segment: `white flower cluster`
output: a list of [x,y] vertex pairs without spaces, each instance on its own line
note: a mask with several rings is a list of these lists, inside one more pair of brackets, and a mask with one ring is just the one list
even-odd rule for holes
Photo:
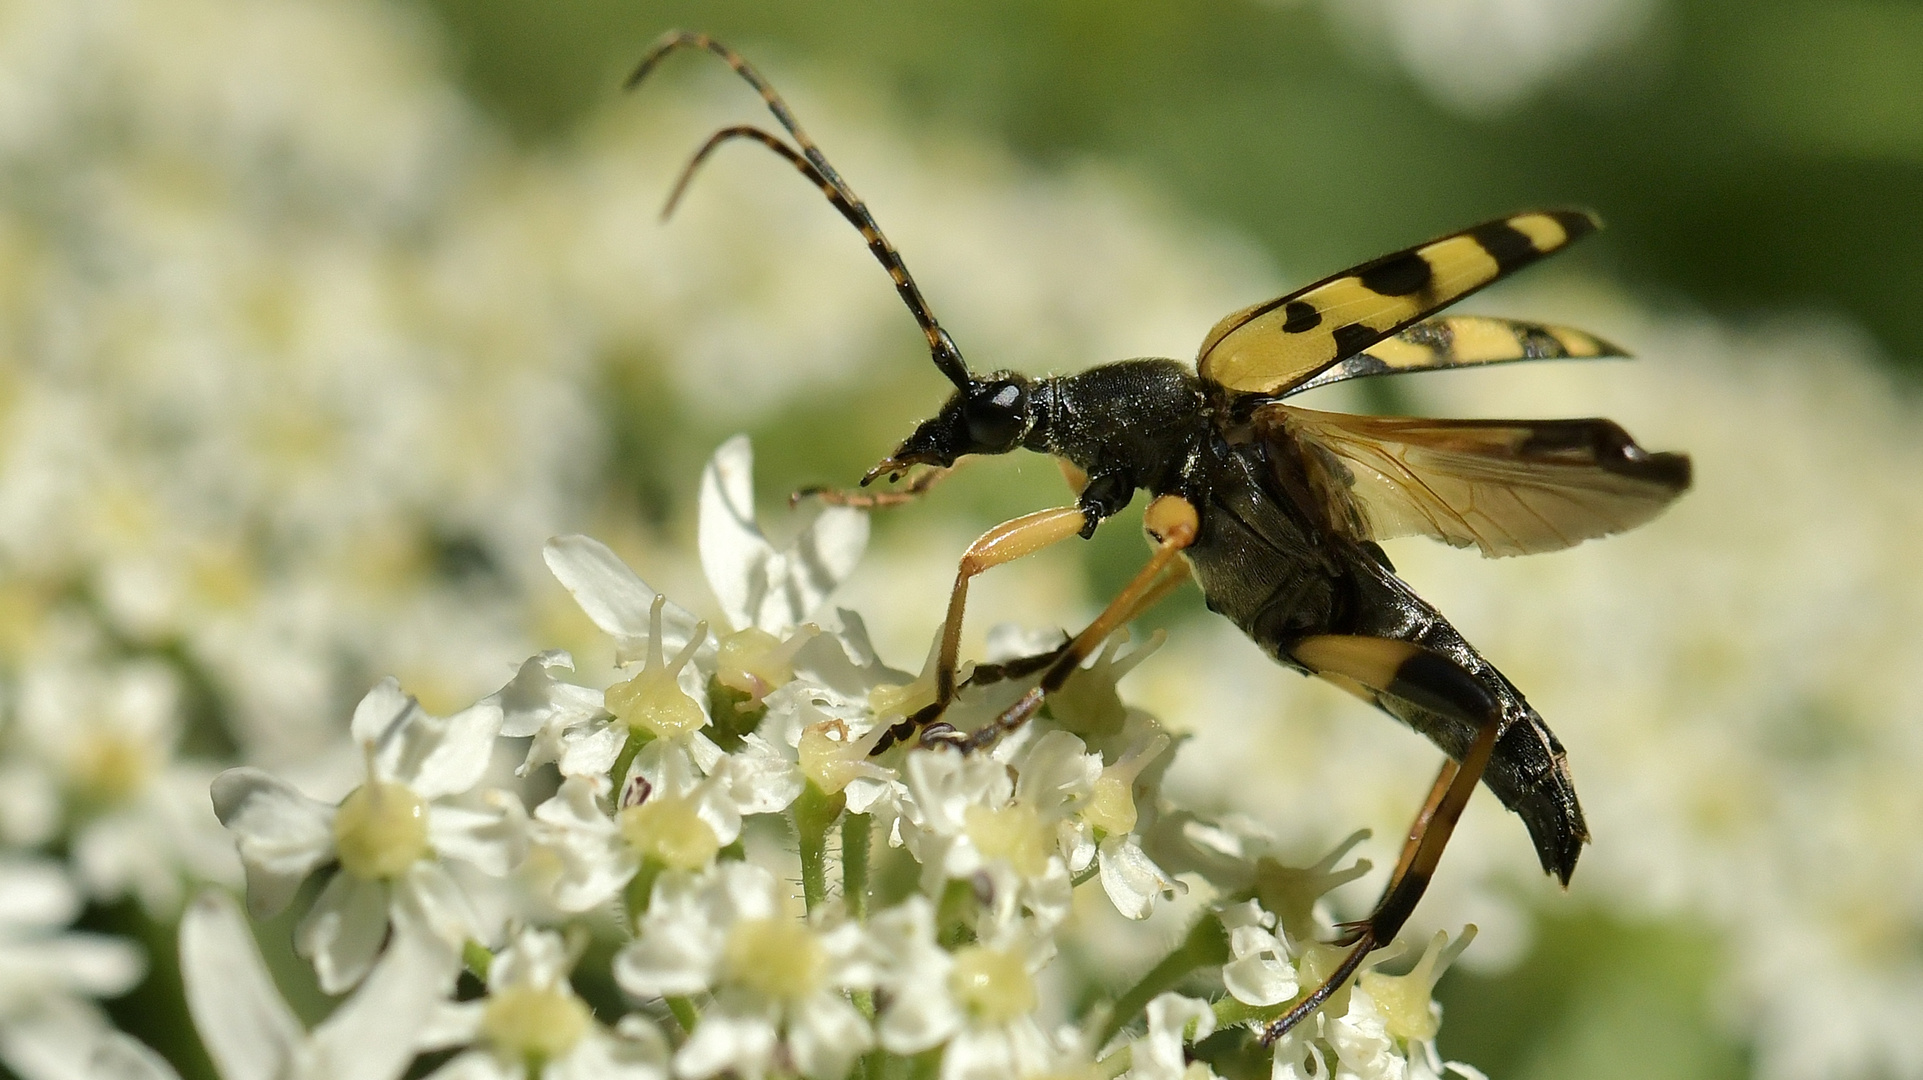
[[[1254,1032],[1314,986],[1341,953],[1316,915],[1318,897],[1360,872],[1334,869],[1347,847],[1310,869],[1289,869],[1264,854],[1260,842],[1164,806],[1158,782],[1173,741],[1156,721],[1115,697],[1119,663],[1112,648],[1073,680],[1041,721],[974,755],[941,744],[874,751],[884,730],[930,699],[932,678],[892,670],[875,658],[854,612],[821,610],[867,542],[860,512],[826,507],[781,550],[755,525],[746,439],[720,449],[702,479],[701,556],[731,627],[709,627],[650,588],[605,546],[582,535],[551,540],[546,560],[589,618],[612,638],[624,677],[599,691],[567,680],[566,654],[536,655],[500,691],[445,719],[427,712],[389,679],[365,695],[350,724],[366,763],[362,783],[336,804],[318,801],[258,768],[234,768],[213,781],[214,805],[238,844],[253,914],[268,917],[306,896],[294,938],[327,992],[353,995],[324,1025],[304,1035],[267,977],[238,911],[217,893],[196,902],[181,924],[182,961],[195,1023],[225,1080],[286,1075],[392,1080],[422,1053],[457,1049],[436,1077],[739,1077],[927,1074],[949,1080],[1061,1077],[1205,1080],[1211,1053],[1252,1053]],[[1440,1075],[1432,985],[1455,950],[1436,943],[1402,976],[1371,971],[1273,1049],[1276,1077]],[[1053,970],[1078,885],[1096,883],[1116,910],[1134,920],[1192,886],[1209,897],[1184,941],[1112,1006],[1073,1014]],[[121,1078],[169,1076],[153,1053],[119,1035],[98,1047],[95,1068]],[[1026,688],[1012,677],[968,689],[946,719],[967,730]],[[570,973],[589,954],[603,964],[622,1001],[592,1005],[572,988]],[[1148,842],[1189,864],[1179,880],[1144,850]],[[1223,989],[1215,1003],[1169,991]],[[457,996],[463,967],[478,981]],[[519,768],[489,770],[506,753]]]

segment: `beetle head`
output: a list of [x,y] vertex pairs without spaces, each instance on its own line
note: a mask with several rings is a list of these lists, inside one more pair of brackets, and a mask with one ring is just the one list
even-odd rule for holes
[[946,468],[966,454],[1003,454],[1019,447],[1036,422],[1032,410],[1031,380],[1016,372],[999,372],[983,378],[969,377],[966,384],[954,393],[935,416],[922,422],[902,444],[863,478],[863,485],[884,474],[893,474],[916,464]]

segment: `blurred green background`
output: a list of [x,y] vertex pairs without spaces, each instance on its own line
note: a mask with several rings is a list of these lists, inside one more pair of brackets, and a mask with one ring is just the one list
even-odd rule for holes
[[[1654,6],[1606,2],[1518,5],[1515,18],[1580,20],[1587,5],[1627,24],[1587,54],[1572,56],[1510,99],[1474,109],[1453,108],[1395,62],[1388,46],[1311,2],[1018,2],[849,0],[835,4],[561,2],[414,0],[445,27],[458,76],[482,105],[530,145],[557,140],[606,99],[636,55],[665,27],[703,28],[747,51],[765,71],[798,65],[836,72],[929,125],[993,137],[1042,167],[1093,156],[1131,168],[1175,201],[1264,243],[1288,271],[1313,277],[1429,235],[1524,206],[1569,202],[1599,209],[1611,228],[1582,256],[1610,266],[1655,304],[1697,305],[1732,316],[1802,307],[1846,313],[1874,333],[1905,367],[1923,358],[1923,323],[1913,312],[1923,288],[1923,5],[1909,3],[1679,0]],[[1494,49],[1463,64],[1515,64]]]

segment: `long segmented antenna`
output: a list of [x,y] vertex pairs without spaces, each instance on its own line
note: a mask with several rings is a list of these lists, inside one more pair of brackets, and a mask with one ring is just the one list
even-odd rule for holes
[[702,48],[719,57],[758,92],[768,108],[799,148],[799,152],[764,129],[744,125],[726,128],[713,134],[684,168],[663,212],[670,214],[698,168],[717,147],[735,138],[749,138],[782,156],[819,187],[825,197],[861,233],[871,252],[889,274],[898,292],[925,335],[936,367],[960,389],[968,387],[970,372],[950,335],[941,327],[901,257],[882,232],[873,215],[798,124],[784,100],[742,56],[705,34],[670,30],[647,52],[623,85],[630,90],[642,82],[667,55],[681,48]]

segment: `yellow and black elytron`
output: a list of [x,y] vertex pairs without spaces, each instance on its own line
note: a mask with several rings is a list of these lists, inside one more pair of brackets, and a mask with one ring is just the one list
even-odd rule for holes
[[[1349,926],[1344,964],[1264,1032],[1270,1041],[1306,1017],[1400,929],[1426,887],[1454,825],[1479,780],[1524,821],[1544,869],[1567,883],[1588,834],[1560,743],[1520,692],[1396,575],[1378,540],[1420,534],[1496,556],[1551,551],[1648,522],[1691,484],[1687,456],[1643,451],[1620,426],[1603,419],[1485,421],[1365,416],[1312,411],[1285,403],[1292,394],[1356,377],[1526,360],[1623,356],[1621,350],[1578,330],[1493,318],[1432,314],[1597,229],[1597,219],[1579,210],[1516,213],[1391,254],[1223,318],[1204,338],[1194,368],[1172,359],[1128,359],[1057,377],[972,373],[865,206],[801,129],[782,100],[738,55],[703,35],[675,32],[662,39],[635,70],[630,86],[681,46],[714,52],[757,89],[794,144],[752,125],[717,131],[692,159],[674,195],[714,149],[735,137],[755,140],[789,161],[860,231],[925,333],[935,365],[957,390],[861,482],[925,467],[906,488],[880,495],[823,494],[839,501],[878,505],[912,498],[963,456],[1029,449],[1056,457],[1078,494],[1074,504],[1021,517],[988,531],[962,556],[937,659],[937,702],[894,725],[882,747],[917,736],[978,748],[1026,721],[1113,632],[1193,574],[1211,609],[1231,619],[1280,663],[1345,688],[1418,730],[1448,754],[1383,895],[1369,918]],[[955,696],[961,622],[968,580],[988,568],[1095,529],[1140,489],[1154,496],[1144,520],[1155,550],[1145,567],[1089,627],[1035,665],[1040,682],[991,724],[964,735],[937,722]]]

